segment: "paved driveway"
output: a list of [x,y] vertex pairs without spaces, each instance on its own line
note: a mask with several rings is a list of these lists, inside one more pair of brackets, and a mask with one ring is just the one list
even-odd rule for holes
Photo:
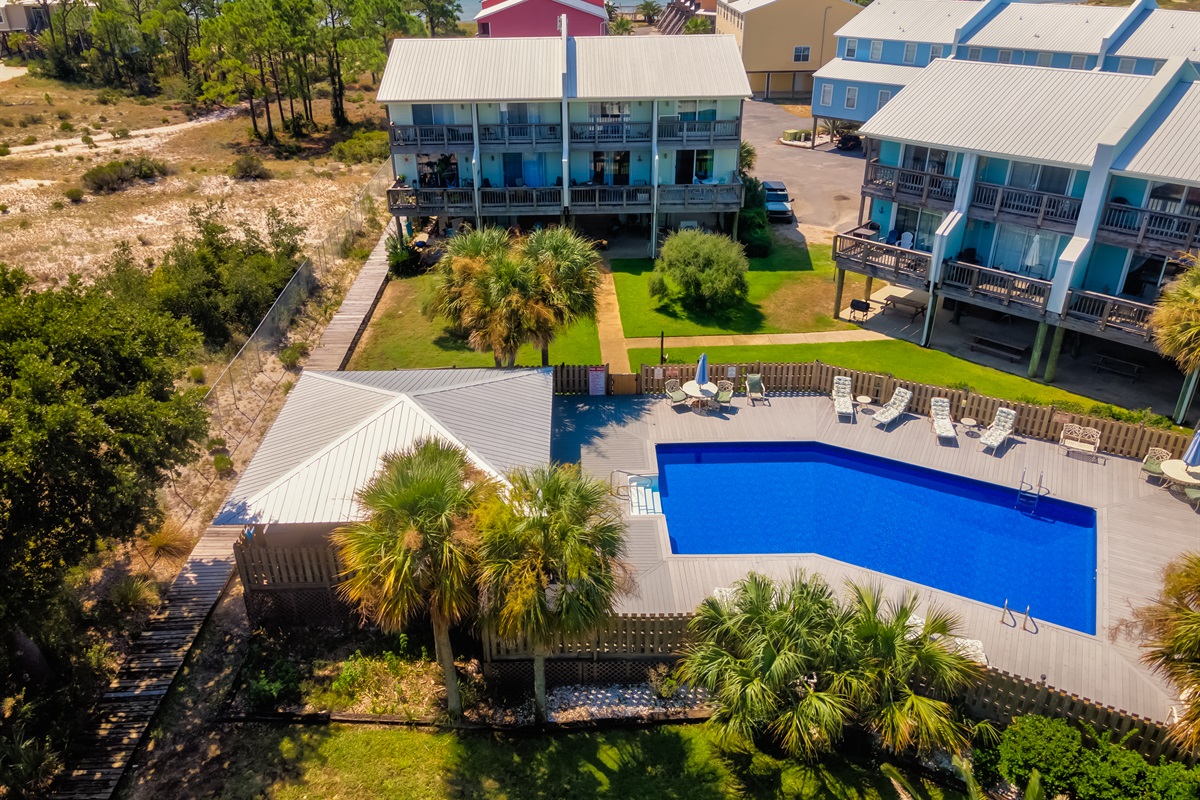
[[800,223],[842,231],[857,225],[860,193],[864,168],[862,152],[845,154],[835,150],[812,150],[780,144],[778,138],[783,130],[795,128],[811,128],[811,121],[796,116],[775,105],[760,101],[746,101],[743,108],[743,138],[756,146],[758,156],[754,175],[762,180],[774,179],[784,181],[795,199],[793,207]]

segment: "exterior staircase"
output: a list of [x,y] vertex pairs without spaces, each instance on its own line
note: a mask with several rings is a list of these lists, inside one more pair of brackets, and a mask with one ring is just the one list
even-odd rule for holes
[[685,24],[700,11],[700,4],[691,0],[672,0],[669,6],[663,11],[655,22],[655,26],[662,35],[682,35]]

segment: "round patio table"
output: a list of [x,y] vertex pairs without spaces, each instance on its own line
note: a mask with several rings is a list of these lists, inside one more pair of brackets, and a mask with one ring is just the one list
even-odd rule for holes
[[693,408],[700,411],[706,411],[715,398],[717,393],[717,386],[714,382],[709,382],[702,385],[698,384],[694,379],[683,384],[682,389],[688,396],[694,398]]
[[1181,459],[1170,459],[1162,462],[1160,466],[1163,474],[1172,483],[1188,487],[1200,487],[1200,468],[1189,468],[1186,462]]
[[982,434],[978,431],[978,422],[974,418],[968,417],[964,417],[960,419],[960,423],[966,430],[966,435],[970,438],[980,438]]

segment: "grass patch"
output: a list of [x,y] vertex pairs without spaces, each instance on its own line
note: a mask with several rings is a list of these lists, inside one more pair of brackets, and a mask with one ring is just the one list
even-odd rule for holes
[[[835,292],[835,272],[830,245],[814,245],[810,248],[778,239],[769,257],[749,259],[749,294],[745,302],[731,309],[715,313],[687,311],[674,302],[663,302],[650,296],[648,287],[654,261],[647,259],[615,259],[611,262],[625,337],[656,337],[663,331],[669,336],[799,332],[850,329],[852,325],[834,319],[831,313]],[[866,279],[848,273],[844,297],[858,296]]]
[[[491,352],[476,352],[462,339],[454,335],[443,321],[431,321],[421,314],[420,306],[432,283],[432,276],[427,274],[409,278],[394,279],[388,285],[363,339],[351,360],[350,370],[381,370],[401,368],[466,367],[489,367],[495,364]],[[550,363],[599,364],[601,356],[597,327],[593,321],[582,321],[562,332],[550,346]],[[518,365],[537,365],[541,363],[539,349],[526,345],[518,352]]]
[[[966,384],[975,392],[1003,399],[1046,404],[1053,402],[1072,402],[1090,405],[1094,400],[934,350],[922,348],[908,341],[879,341],[784,345],[736,346],[706,348],[672,348],[669,353],[670,362],[685,363],[696,361],[702,351],[707,353],[711,364],[756,361],[783,362],[801,362],[817,360],[849,369],[880,373],[890,373],[900,379],[946,387]],[[632,366],[658,363],[658,348],[630,349],[629,355]]]

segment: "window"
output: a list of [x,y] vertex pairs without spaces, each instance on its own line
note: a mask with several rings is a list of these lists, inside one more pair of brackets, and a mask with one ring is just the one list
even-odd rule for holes
[[890,100],[891,94],[891,90],[879,90],[878,95],[877,106],[876,111],[881,108]]
[[903,63],[908,64],[912,64],[916,62],[917,48],[916,42],[905,43],[903,55]]
[[1071,69],[1077,69],[1081,70],[1086,68],[1086,62],[1087,58],[1086,55],[1080,54],[1075,54],[1071,56],[1069,65]]
[[845,42],[845,59],[852,59],[856,58],[857,52],[857,39],[847,39]]
[[1008,64],[1012,63],[1013,52],[1010,50],[1000,50],[998,56],[998,62],[1004,64]]
[[490,22],[481,22],[478,26],[478,35],[481,37],[486,37],[490,36]]
[[810,46],[795,46],[793,52],[793,62],[808,62],[810,59]]
[[1143,302],[1152,303],[1157,299],[1161,287],[1175,278],[1178,272],[1182,271],[1184,265],[1163,256],[1136,251],[1132,253],[1122,285],[1120,294],[1133,297]]
[[676,111],[681,121],[712,121],[717,119],[717,100],[678,100]]
[[845,95],[845,109],[850,110],[855,109],[857,104],[857,97],[858,91],[857,87],[847,87]]
[[1024,162],[1013,162],[1008,184],[1013,187],[1063,195],[1067,193],[1071,178],[1071,170],[1067,168],[1050,166]]
[[1019,226],[998,224],[991,261],[992,268],[1048,280],[1053,278],[1058,250],[1059,237],[1055,234]]
[[870,46],[869,57],[871,61],[881,61],[882,49],[883,42],[880,40],[872,40]]
[[982,52],[980,48],[968,48],[967,60],[974,61],[980,61],[982,57]]
[[943,57],[943,44],[932,44],[930,51],[930,58],[931,60]]
[[834,86],[829,83],[822,84],[819,106],[828,107],[832,105],[833,92]]
[[944,213],[900,205],[897,209],[895,229],[902,236],[906,233],[913,234],[912,249],[927,252],[931,250],[936,232],[944,217]]
[[1119,58],[1117,70],[1120,73],[1132,74],[1134,71],[1136,63],[1134,59],[1130,58]]
[[950,160],[950,153],[944,149],[913,145],[905,145],[903,164],[905,168],[921,172],[926,172],[939,175],[947,175],[947,165]]
[[627,120],[629,113],[629,104],[626,100],[621,102],[615,101],[607,101],[603,102],[588,102],[588,109],[589,117],[594,120],[599,119],[607,120],[614,119]]
[[1036,62],[1037,66],[1046,67],[1050,67],[1052,63],[1052,53],[1048,52],[1038,52]]

